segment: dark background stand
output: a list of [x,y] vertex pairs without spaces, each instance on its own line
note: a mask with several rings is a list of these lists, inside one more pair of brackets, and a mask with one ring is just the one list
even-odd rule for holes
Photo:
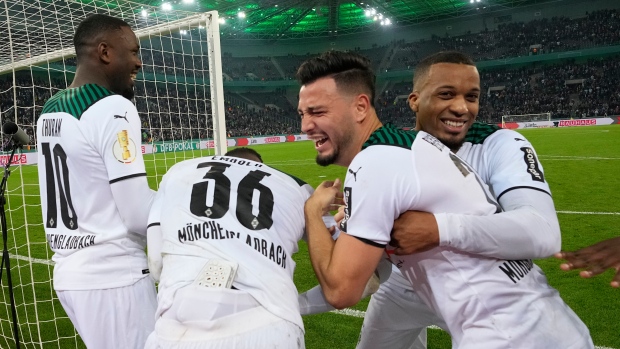
[[8,249],[8,236],[6,219],[5,206],[6,202],[5,193],[7,181],[10,174],[10,169],[11,162],[16,151],[20,146],[12,139],[8,142],[12,149],[9,157],[4,167],[4,175],[0,183],[0,216],[3,242],[2,259],[0,266],[0,284],[2,281],[2,274],[3,270],[6,270],[7,287],[9,292],[10,303],[13,325],[13,331],[15,343],[15,348],[20,349],[19,332],[16,310],[10,266],[10,261]]

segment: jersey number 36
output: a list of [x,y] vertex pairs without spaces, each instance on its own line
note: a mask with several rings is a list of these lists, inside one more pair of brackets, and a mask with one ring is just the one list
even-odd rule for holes
[[[259,182],[271,174],[258,170],[252,170],[240,181],[236,191],[237,195],[236,216],[240,224],[251,230],[269,229],[273,223],[272,213],[274,204],[272,191],[266,186]],[[197,169],[209,167],[209,170],[202,179],[209,179],[213,181],[205,181],[194,184],[191,193],[190,210],[192,214],[201,217],[207,217],[211,219],[220,219],[229,211],[231,190],[231,181],[223,172],[232,165],[216,162],[207,162],[198,164]],[[214,184],[212,205],[207,205],[207,198],[210,182]],[[256,191],[258,191],[258,215],[253,215],[253,202]]]

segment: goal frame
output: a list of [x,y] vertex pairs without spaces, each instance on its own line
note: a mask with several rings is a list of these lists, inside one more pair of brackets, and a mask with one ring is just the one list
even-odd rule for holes
[[[224,99],[219,22],[219,15],[217,11],[210,11],[141,29],[134,30],[138,40],[144,39],[154,35],[171,32],[178,29],[180,25],[187,26],[198,26],[203,23],[207,24],[205,28],[207,32],[207,45],[209,61],[209,83],[211,95],[213,135],[215,155],[223,155],[227,150],[227,144],[225,122],[225,106]],[[15,61],[12,54],[12,63],[0,65],[0,75],[11,72],[15,75],[17,71],[41,64],[54,62],[61,59],[75,56],[75,48],[71,47],[54,51]],[[9,43],[12,39],[10,33],[10,19],[6,22],[9,28]]]
[[[53,292],[51,272],[54,265],[46,238],[38,238],[44,228],[35,216],[41,215],[38,189],[24,173],[31,173],[33,168],[28,166],[11,167],[13,176],[8,181],[7,199],[8,247],[14,288],[19,290],[20,297],[16,298],[20,344],[24,347],[45,347],[52,342],[60,347],[78,347],[77,332],[67,335],[66,331],[59,331],[59,323],[65,324],[69,319],[59,312],[59,303]],[[129,20],[139,41],[149,41],[151,37],[177,35],[182,27],[200,31],[200,56],[203,63],[202,74],[199,78],[201,94],[195,95],[211,105],[200,109],[192,114],[207,123],[198,125],[208,133],[206,137],[199,139],[201,148],[192,150],[193,155],[197,149],[203,157],[203,150],[208,149],[209,155],[223,155],[227,150],[224,92],[223,86],[219,15],[216,10],[202,13],[191,14],[165,23],[154,24],[147,27],[137,28]],[[19,22],[9,16],[5,3],[0,10],[8,15],[2,25],[7,31],[5,56],[0,65],[0,72],[10,82],[12,74],[12,92],[9,88],[6,96],[14,98],[3,118],[18,123],[20,110],[37,106],[36,93],[32,93],[32,104],[25,105],[18,103],[17,90],[24,87],[29,89],[38,85],[21,86],[15,78],[20,74],[42,70],[53,71],[52,63],[63,63],[63,59],[75,57],[75,48],[71,45],[50,45],[50,52],[26,53],[18,50],[19,37],[11,34],[19,31],[12,24],[19,28]],[[6,330],[9,326],[5,316],[0,315],[0,347],[13,341]],[[162,156],[165,170],[177,160],[186,158],[183,152],[175,152]],[[68,85],[74,72],[68,64],[63,72],[55,70],[58,75],[64,75]],[[159,142],[171,144],[176,142],[199,143],[195,138],[176,139]],[[43,331],[56,327],[56,337],[50,337]],[[7,300],[0,298],[0,303],[6,307],[4,314],[10,314]],[[164,172],[148,176],[159,182]],[[15,156],[24,159],[31,153],[25,151]],[[0,296],[5,298],[4,285],[0,283]],[[204,138],[209,138],[209,145],[205,149]],[[143,78],[151,83],[160,83],[149,78]],[[66,39],[70,37],[65,30],[62,37]],[[163,98],[171,98],[177,95],[171,94]],[[157,167],[153,155],[152,166]],[[71,341],[71,346],[60,345]],[[189,51],[184,51],[182,55],[190,55]],[[70,30],[76,27],[63,27]],[[37,195],[32,193],[36,187]]]
[[[547,121],[551,121],[551,113],[538,113],[536,114],[518,114],[506,115],[502,115],[501,120],[503,126],[507,122],[524,122]],[[518,121],[514,119],[519,118]]]

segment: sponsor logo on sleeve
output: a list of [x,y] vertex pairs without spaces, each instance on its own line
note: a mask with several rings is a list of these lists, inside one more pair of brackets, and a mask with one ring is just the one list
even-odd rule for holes
[[339,229],[342,231],[346,232],[347,230],[347,222],[349,218],[351,213],[352,195],[352,191],[351,187],[345,187],[344,190],[344,201],[345,205],[344,212],[344,217],[342,221],[340,223]]
[[137,151],[136,145],[133,140],[129,138],[127,130],[123,130],[117,133],[117,140],[113,145],[113,149],[112,149],[114,157],[120,162],[125,164],[132,163],[135,159]]
[[519,149],[524,152],[524,160],[526,164],[527,168],[527,172],[531,175],[532,180],[541,182],[545,181],[543,172],[540,169],[539,163],[535,154],[532,148],[527,147],[523,147]]

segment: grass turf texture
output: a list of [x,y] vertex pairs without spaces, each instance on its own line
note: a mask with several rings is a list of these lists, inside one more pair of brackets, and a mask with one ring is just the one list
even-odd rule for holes
[[[620,214],[610,215],[565,213],[561,211],[590,212],[620,212],[620,180],[617,175],[620,164],[620,127],[616,126],[524,130],[522,133],[535,145],[552,190],[562,229],[563,249],[572,250],[609,238],[620,235]],[[83,348],[58,302],[55,298],[50,281],[53,267],[44,263],[52,259],[43,231],[38,191],[36,166],[13,167],[8,186],[7,220],[9,227],[9,245],[13,280],[18,309],[22,348]],[[564,272],[559,269],[560,261],[553,259],[535,261],[547,274],[550,284],[559,290],[563,298],[587,325],[597,346],[620,349],[620,338],[617,327],[620,322],[620,291],[609,286],[612,275],[611,271],[589,280],[579,278],[577,272]],[[314,163],[315,151],[311,142],[300,142],[253,146],[262,155],[265,163],[303,179],[314,186],[327,179],[344,178],[345,169],[336,166],[320,167]],[[331,313],[305,317],[307,348],[355,348],[362,318]],[[150,186],[155,188],[168,167],[183,159],[208,154],[196,152],[149,154],[145,158]],[[0,296],[0,348],[13,348],[9,303],[5,272],[3,272]],[[316,281],[309,262],[306,245],[301,241],[299,252],[294,257],[297,262],[295,281],[301,292],[315,285]],[[450,337],[442,330],[429,330],[428,349],[450,348]],[[353,308],[364,312],[367,304],[367,299]]]

